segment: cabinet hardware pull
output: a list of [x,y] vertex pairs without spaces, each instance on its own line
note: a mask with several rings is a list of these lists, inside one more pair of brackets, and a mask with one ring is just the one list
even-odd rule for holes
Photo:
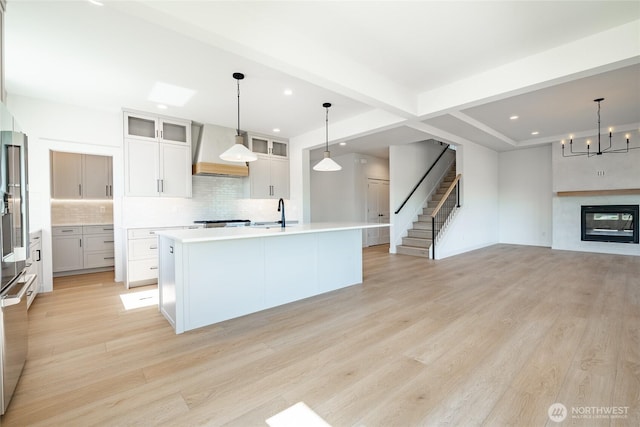
[[158,248],[158,246],[156,245],[152,246],[150,246],[149,249],[153,250]]
[[62,233],[67,232],[72,232],[75,230],[71,229],[66,229],[68,230],[61,230],[61,232],[64,232]]
[[29,290],[27,293],[27,297],[31,296],[33,293],[33,291]]
[[113,231],[113,228],[103,228],[103,231]]
[[26,265],[26,269],[27,268],[31,267],[32,263],[27,263]]
[[79,192],[79,196],[82,196],[82,185],[80,184],[78,184]]
[[105,185],[105,194],[108,198],[109,194],[109,185]]
[[109,240],[111,241],[103,241],[103,243],[114,243],[114,240]]
[[150,270],[156,270],[159,268],[157,266],[154,266],[150,267]]
[[161,181],[161,192],[164,192],[164,181],[163,179],[159,180]]
[[173,246],[169,246],[169,253],[173,254],[174,253],[174,249]]
[[39,250],[36,250],[36,251],[38,255],[38,259],[37,257],[36,261],[41,261],[41,250],[37,249]]
[[149,234],[153,235],[154,233],[155,235],[155,231],[150,231]]
[[160,193],[160,181],[161,180],[157,179],[157,192]]
[[114,257],[104,257],[103,259],[107,260],[114,259]]
[[82,239],[79,239],[79,244],[81,248],[82,246]]

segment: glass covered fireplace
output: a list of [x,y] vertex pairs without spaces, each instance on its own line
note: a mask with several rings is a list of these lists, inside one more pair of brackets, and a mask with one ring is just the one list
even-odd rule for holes
[[581,206],[581,227],[582,235],[581,240],[586,241],[616,242],[621,243],[639,243],[639,205],[604,205],[600,206]]

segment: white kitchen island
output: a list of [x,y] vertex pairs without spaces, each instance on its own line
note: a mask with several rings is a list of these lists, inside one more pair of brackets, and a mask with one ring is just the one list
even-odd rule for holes
[[388,226],[388,224],[350,223],[309,223],[282,228],[278,226],[262,228],[240,227],[164,231],[158,232],[159,244],[159,308],[178,334],[190,330],[345,287],[362,283],[362,229]]

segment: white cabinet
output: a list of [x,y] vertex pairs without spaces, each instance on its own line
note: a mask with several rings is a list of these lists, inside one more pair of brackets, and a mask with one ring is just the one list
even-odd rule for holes
[[112,158],[107,156],[90,155],[73,153],[55,152],[51,152],[51,197],[57,199],[111,199],[113,194]]
[[265,157],[269,157],[288,158],[288,143],[286,142],[260,136],[255,136],[249,135],[248,139],[249,145],[249,149],[260,156]]
[[42,274],[43,276],[42,249],[42,245],[41,241],[42,235],[42,231],[38,231],[30,233],[30,250],[27,262],[27,274],[34,275],[37,277],[27,291],[27,307],[29,307],[39,292],[43,281]]
[[125,192],[126,196],[179,197],[191,197],[192,193],[191,162],[191,133],[190,122],[165,119],[151,116],[132,115],[132,113],[125,113]]
[[53,273],[64,273],[59,275],[80,270],[101,269],[112,268],[114,264],[114,237],[113,224],[95,225],[56,226],[52,227]]
[[52,239],[53,273],[68,271],[79,270],[83,268],[82,230],[82,226],[61,226],[52,228]]
[[126,284],[127,288],[157,283],[158,275],[158,242],[156,232],[160,230],[196,228],[202,228],[202,225],[195,225],[191,226],[164,227],[148,228],[136,228],[127,230],[127,271]]
[[270,199],[289,198],[289,173],[288,144],[285,142],[258,136],[249,136],[249,145],[251,150],[259,155],[257,160],[249,164],[250,188],[250,197],[254,199]]
[[191,139],[191,122],[187,121],[148,114],[124,111],[124,120],[125,138],[137,139],[151,141],[160,141],[187,144],[190,145]]

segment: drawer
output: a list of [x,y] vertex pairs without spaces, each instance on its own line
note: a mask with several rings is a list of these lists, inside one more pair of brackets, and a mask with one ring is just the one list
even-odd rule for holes
[[105,252],[100,252],[84,253],[84,269],[94,268],[105,267],[110,267],[114,266],[114,255],[113,251],[103,251]]
[[144,280],[157,279],[158,275],[158,259],[148,259],[146,260],[137,260],[129,261],[128,268],[128,282],[134,282]]
[[141,239],[133,240],[129,240],[128,245],[128,257],[130,260],[143,259],[147,259],[151,258],[156,259],[158,258],[158,245],[157,238],[154,237],[150,238]]
[[114,251],[114,240],[113,235],[89,235],[84,237],[84,251]]
[[86,226],[87,225],[83,226],[83,232],[85,235],[100,234],[113,234],[114,229],[112,225],[96,225]]
[[155,231],[160,229],[162,228],[145,228],[141,229],[129,229],[128,232],[128,238],[131,239],[143,239],[155,236]]
[[55,236],[82,235],[82,226],[55,226],[53,227],[52,228],[52,235]]

